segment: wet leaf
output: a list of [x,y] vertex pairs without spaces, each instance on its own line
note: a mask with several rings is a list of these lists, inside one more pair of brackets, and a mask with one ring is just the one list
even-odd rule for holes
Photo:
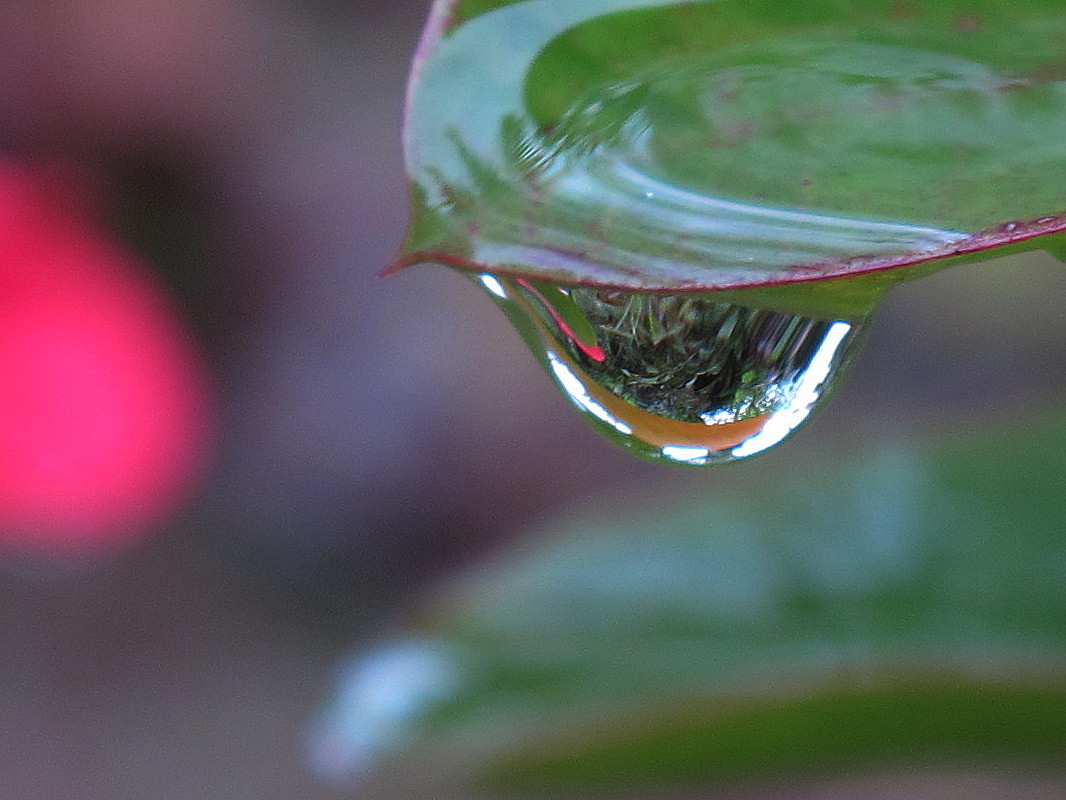
[[897,0],[719,0],[715,3],[650,0],[451,0],[436,2],[418,52],[409,95],[405,140],[414,211],[409,236],[397,266],[423,261],[555,283],[654,291],[734,290],[854,276],[841,291],[871,301],[892,282],[1004,249],[1066,250],[1066,187],[1066,11],[1059,0],[930,0],[904,3]]

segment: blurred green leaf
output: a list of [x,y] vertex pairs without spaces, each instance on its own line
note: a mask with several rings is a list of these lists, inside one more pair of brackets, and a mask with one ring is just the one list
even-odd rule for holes
[[[322,724],[337,753],[372,729],[388,743],[360,765],[432,790],[471,786],[557,798],[562,791],[630,787],[665,788],[787,776],[819,777],[857,768],[933,764],[1060,767],[1066,760],[1066,525],[1062,488],[1066,483],[1066,413],[1034,423],[975,433],[964,441],[876,447],[863,457],[774,481],[759,467],[735,468],[751,485],[727,497],[651,501],[645,512],[559,521],[504,557],[436,594],[404,642],[420,655],[419,681],[371,684],[358,700],[338,701]],[[407,698],[386,721],[366,714],[366,697]]]
[[872,296],[894,281],[1005,245],[1062,249],[1066,193],[1059,178],[1066,167],[1066,12],[1058,0],[930,0],[918,4],[884,0],[719,0],[710,3],[657,0],[438,0],[420,46],[411,84],[406,130],[407,163],[413,186],[413,223],[399,265],[425,260],[564,283],[659,291],[733,289],[874,273],[865,289]]

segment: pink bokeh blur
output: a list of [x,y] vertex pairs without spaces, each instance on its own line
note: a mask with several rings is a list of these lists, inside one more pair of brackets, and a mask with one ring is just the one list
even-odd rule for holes
[[209,437],[209,381],[193,340],[158,280],[90,217],[87,203],[78,202],[85,179],[60,168],[0,162],[0,535],[0,552],[68,558],[112,548],[147,532],[184,501],[205,468]]

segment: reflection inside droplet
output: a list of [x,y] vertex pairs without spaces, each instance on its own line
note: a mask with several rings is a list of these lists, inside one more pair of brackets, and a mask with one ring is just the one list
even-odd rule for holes
[[647,459],[702,466],[747,457],[774,447],[802,424],[829,393],[856,350],[864,320],[811,316],[726,302],[713,293],[663,294],[622,292],[606,289],[563,287],[486,274],[478,278],[516,325],[566,396],[611,440]]

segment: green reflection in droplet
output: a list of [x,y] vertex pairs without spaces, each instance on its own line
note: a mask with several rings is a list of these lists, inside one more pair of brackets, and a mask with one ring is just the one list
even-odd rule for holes
[[858,348],[869,310],[857,313],[855,304],[844,304],[840,315],[801,313],[769,305],[769,294],[759,295],[765,304],[750,305],[720,293],[657,294],[552,285],[485,273],[477,279],[509,316],[564,394],[607,438],[642,457],[655,461],[695,465],[719,463],[751,456],[775,446],[808,419],[834,387]]

